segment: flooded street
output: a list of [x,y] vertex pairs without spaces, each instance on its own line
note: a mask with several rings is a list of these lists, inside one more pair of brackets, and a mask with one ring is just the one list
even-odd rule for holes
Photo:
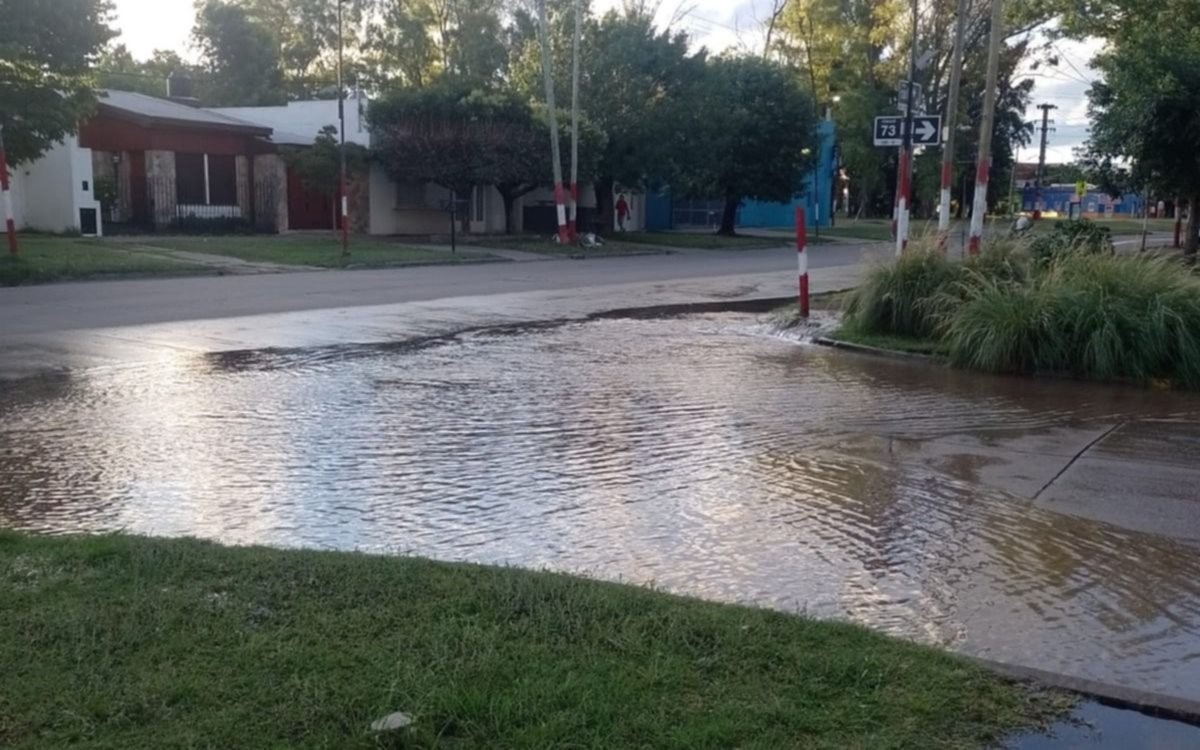
[[[560,570],[655,585],[671,591],[844,619],[987,658],[1200,700],[1200,530],[1172,521],[1170,533],[1152,533],[1153,519],[1120,524],[1065,490],[1056,511],[1057,481],[1074,481],[1070,469],[1088,448],[1148,440],[1137,425],[1151,424],[1181,445],[1193,446],[1200,401],[1192,396],[1061,382],[993,378],[828,350],[771,334],[755,315],[725,314],[656,319],[614,319],[478,332],[392,345],[180,356],[154,365],[128,365],[5,384],[0,409],[0,526],[42,532],[106,531],[199,536],[230,542],[379,551]],[[1167,449],[1184,471],[1198,455]],[[1192,498],[1177,498],[1185,517]],[[1136,495],[1125,512],[1138,516]]]

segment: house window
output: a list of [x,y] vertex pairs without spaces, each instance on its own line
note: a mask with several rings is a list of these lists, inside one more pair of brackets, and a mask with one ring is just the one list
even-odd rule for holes
[[209,199],[209,205],[233,206],[238,205],[235,156],[230,155],[207,155],[208,169]]
[[423,183],[403,182],[396,183],[396,199],[395,208],[411,210],[422,209],[426,208],[425,186]]
[[237,195],[236,163],[233,155],[213,155],[182,153],[176,153],[176,181],[177,203],[181,205],[200,205],[233,206],[238,205]]
[[176,153],[175,162],[177,203],[183,205],[208,205],[205,185],[206,180],[203,154]]

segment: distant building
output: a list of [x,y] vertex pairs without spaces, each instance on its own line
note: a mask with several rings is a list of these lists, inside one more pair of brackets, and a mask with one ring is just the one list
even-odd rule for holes
[[1071,204],[1075,203],[1079,205],[1078,214],[1085,218],[1124,217],[1142,216],[1144,197],[1136,193],[1128,193],[1115,198],[1089,184],[1082,198],[1077,197],[1077,189],[1075,184],[1058,184],[1043,186],[1041,190],[1041,200],[1037,200],[1038,191],[1031,180],[1019,188],[1022,211],[1031,213],[1035,210],[1055,213],[1065,217],[1072,214]]
[[[736,228],[790,228],[795,226],[795,208],[804,207],[807,226],[829,226],[837,173],[836,152],[836,130],[833,121],[824,120],[819,123],[817,131],[820,141],[815,168],[802,178],[799,190],[791,201],[783,203],[756,201],[744,201],[737,212]],[[724,199],[691,200],[674,198],[668,189],[650,192],[646,197],[645,215],[647,230],[682,229],[716,229],[720,224],[724,207]]]

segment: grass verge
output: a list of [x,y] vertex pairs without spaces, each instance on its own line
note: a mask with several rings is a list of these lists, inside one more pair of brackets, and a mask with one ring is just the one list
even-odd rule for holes
[[[41,538],[0,532],[0,745],[12,748],[316,747],[593,748],[969,748],[990,745],[1012,730],[1040,725],[1070,706],[1064,695],[1004,681],[963,659],[846,625],[666,595],[651,590],[551,574],[347,553],[221,547],[207,542],[110,536]],[[414,716],[414,726],[382,741],[366,731],[372,720],[399,709]]]
[[20,254],[15,258],[7,254],[7,249],[0,258],[0,286],[10,286],[45,283],[70,280],[159,276],[178,276],[212,273],[213,269],[196,264],[181,262],[150,253],[135,252],[122,245],[85,238],[22,235],[19,239]]
[[446,250],[401,244],[387,238],[357,236],[351,237],[349,261],[342,260],[340,239],[332,234],[294,234],[273,236],[262,235],[209,237],[160,235],[138,240],[150,247],[233,257],[250,262],[328,268],[376,268],[437,263],[452,263],[485,260],[494,257],[482,250],[460,246],[456,255]]
[[905,335],[866,333],[849,326],[843,326],[833,333],[828,338],[839,341],[893,351],[931,356],[947,356],[947,347],[937,339]]

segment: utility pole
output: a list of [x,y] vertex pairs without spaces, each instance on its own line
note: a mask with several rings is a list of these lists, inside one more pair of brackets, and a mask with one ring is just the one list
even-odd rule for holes
[[897,211],[896,256],[901,255],[907,246],[909,231],[909,220],[911,196],[911,180],[913,153],[913,144],[914,92],[917,67],[918,23],[918,0],[912,0],[912,33],[909,75],[906,97],[906,106],[903,142],[899,158],[897,185]]
[[552,165],[559,243],[565,246],[570,244],[563,188],[557,112],[556,108],[553,73],[552,52],[549,33],[545,0],[538,0],[539,30],[551,141]]
[[1043,184],[1044,180],[1048,135],[1051,130],[1049,126],[1051,122],[1049,118],[1050,111],[1058,107],[1053,104],[1045,103],[1038,106],[1042,113],[1041,137],[1039,159],[1035,185],[1035,193],[1034,208],[1035,216],[1040,216]]
[[578,170],[579,148],[579,112],[580,52],[582,16],[581,0],[574,0],[574,23],[572,77],[572,107],[571,120],[572,134],[570,176],[570,195],[568,230],[572,243],[578,240]]
[[1000,49],[1002,42],[1002,0],[991,0],[992,4],[991,12],[989,54],[986,76],[984,106],[981,119],[975,190],[971,220],[968,250],[971,255],[979,254],[984,225],[984,220],[987,210],[987,193],[992,157],[991,149],[995,109]]
[[4,144],[3,131],[3,124],[0,122],[0,191],[2,197],[8,245],[10,255],[15,258],[18,254],[18,249],[10,189],[7,158]]
[[339,153],[340,173],[339,182],[340,204],[339,212],[341,228],[342,254],[343,259],[349,258],[350,253],[348,239],[348,207],[347,184],[345,107],[343,64],[343,0],[338,0],[337,9],[338,43],[337,76],[338,98],[338,108],[340,139]]
[[961,81],[963,52],[968,4],[969,0],[957,0],[956,27],[952,56],[948,100],[945,115],[946,137],[943,146],[940,189],[938,233],[938,247],[941,252],[946,253],[949,235],[951,200],[957,119]]

